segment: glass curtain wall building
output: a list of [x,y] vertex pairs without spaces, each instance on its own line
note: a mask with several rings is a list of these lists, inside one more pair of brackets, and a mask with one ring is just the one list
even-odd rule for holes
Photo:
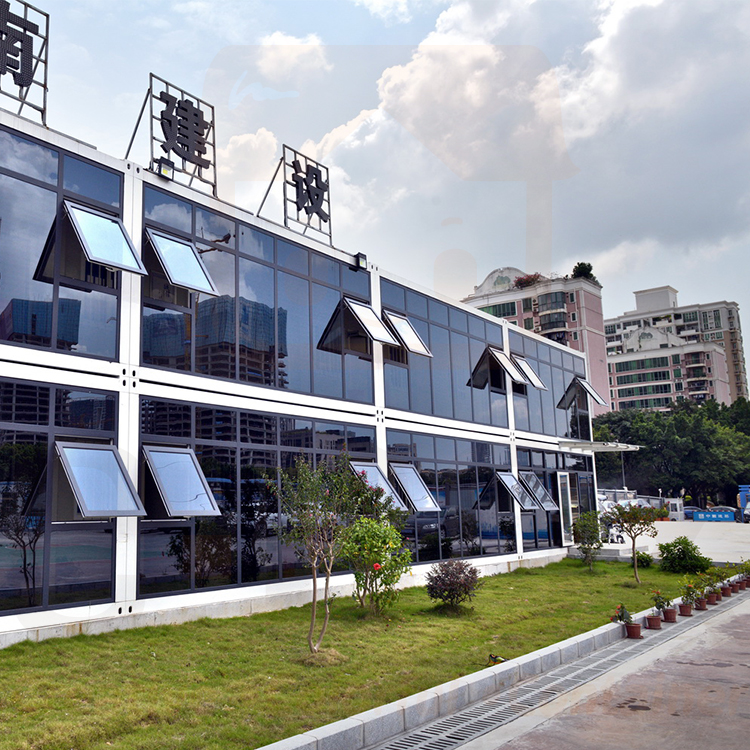
[[345,253],[305,238],[285,228],[0,111],[0,535],[0,631],[212,604],[269,594],[268,586],[310,575],[282,534],[290,523],[267,484],[302,455],[318,465],[345,450],[358,466],[378,466],[371,474],[408,510],[403,536],[416,565],[454,557],[476,558],[478,565],[543,557],[570,544],[570,523],[579,511],[595,507],[593,457],[579,447],[590,438],[591,399],[584,359],[575,352],[478,311],[418,289]]

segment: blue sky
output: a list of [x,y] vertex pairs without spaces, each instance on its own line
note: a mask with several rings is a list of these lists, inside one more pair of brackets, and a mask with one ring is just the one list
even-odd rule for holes
[[[510,265],[531,271],[567,273],[578,260],[590,261],[603,286],[605,315],[633,309],[633,290],[668,284],[680,290],[680,303],[734,299],[747,311],[750,238],[750,76],[750,4],[739,0],[399,0],[223,0],[180,2],[165,0],[35,0],[51,16],[49,126],[75,136],[122,158],[152,72],[216,105],[220,196],[255,211],[285,142],[330,166],[334,243],[412,281],[458,297],[468,293],[494,268]],[[145,164],[146,146],[140,141],[131,157]]]

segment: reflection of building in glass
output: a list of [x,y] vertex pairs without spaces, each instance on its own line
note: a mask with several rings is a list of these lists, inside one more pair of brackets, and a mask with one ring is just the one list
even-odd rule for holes
[[[53,302],[19,299],[12,299],[0,315],[0,340],[36,345],[49,346],[51,337]],[[78,343],[81,305],[79,300],[61,298],[58,307],[58,348],[71,349]]]
[[[235,298],[225,295],[200,301],[197,306],[196,341],[196,370],[219,377],[235,378]],[[240,297],[239,304],[240,342],[239,357],[241,379],[272,386],[275,367],[276,345],[274,308],[261,303]],[[166,367],[173,367],[189,358],[191,338],[191,316],[166,312],[151,314],[143,319],[143,353],[150,363]],[[279,360],[286,356],[286,311],[282,307],[278,312]]]
[[100,430],[112,430],[114,425],[114,397],[95,394],[87,394],[72,392],[65,394],[58,391],[58,402],[56,406],[56,423],[61,426]]
[[47,388],[10,382],[1,382],[0,387],[0,420],[6,422],[17,422],[29,424],[42,424],[47,421],[49,413],[49,389]]

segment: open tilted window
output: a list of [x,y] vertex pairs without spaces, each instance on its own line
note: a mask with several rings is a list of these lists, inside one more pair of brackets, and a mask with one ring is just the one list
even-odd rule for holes
[[384,324],[372,307],[364,303],[344,297],[334,311],[317,345],[319,349],[341,354],[343,350],[369,354],[371,349],[371,341],[377,341],[397,348],[399,344]]
[[545,510],[552,511],[558,511],[559,509],[553,498],[544,486],[538,476],[532,472],[519,472],[519,476],[534,497]]
[[63,204],[85,256],[89,262],[98,264],[143,275],[147,272],[132,243],[120,219],[66,200]]
[[573,404],[581,390],[592,398],[597,403],[603,406],[607,406],[607,402],[600,396],[589,382],[585,378],[579,377],[574,377],[569,385],[560,401],[556,407],[560,409],[568,409]]
[[482,389],[489,381],[492,385],[492,374],[493,368],[497,372],[498,368],[509,377],[511,381],[519,385],[530,386],[542,390],[547,390],[546,386],[528,362],[522,357],[512,357],[501,350],[488,345],[475,366],[467,385]]
[[393,503],[399,510],[408,511],[407,507],[392,486],[377,464],[364,462],[357,462],[351,461],[350,465],[354,472],[360,475],[364,473],[366,481],[370,486],[382,488],[385,494],[384,496],[392,499]]
[[198,252],[193,243],[185,239],[177,238],[151,228],[147,228],[146,232],[149,242],[153,248],[168,279],[172,285],[216,296],[218,292],[216,287]]
[[413,465],[392,463],[390,469],[405,498],[416,512],[441,511],[430,491]]
[[527,380],[534,388],[541,390],[547,390],[546,386],[527,360],[519,356],[515,356],[513,360],[515,365],[520,369]]
[[[144,516],[145,511],[136,490],[129,477],[116,447],[111,445],[64,442],[57,441],[55,447],[68,485],[79,514],[84,519],[126,516]],[[71,502],[65,502],[71,497],[61,486],[59,506],[55,520],[75,520],[77,516]]]
[[498,480],[508,491],[513,498],[520,506],[522,510],[527,511],[539,510],[542,506],[528,491],[522,483],[511,472],[500,472],[499,470],[496,474]]
[[384,311],[384,316],[387,322],[391,325],[402,345],[409,352],[425,356],[432,357],[432,354],[411,323],[406,317],[388,311]]
[[221,514],[217,504],[193,450],[188,448],[143,446],[146,461],[168,515],[172,517],[216,516]]

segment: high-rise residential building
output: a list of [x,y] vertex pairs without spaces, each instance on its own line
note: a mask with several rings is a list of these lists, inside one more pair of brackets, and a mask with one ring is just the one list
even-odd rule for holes
[[[591,384],[605,399],[608,391],[607,366],[601,291],[601,285],[595,280],[582,277],[545,277],[538,273],[528,274],[514,267],[506,267],[493,270],[462,302],[497,317],[504,318],[523,329],[535,332],[546,338],[585,354],[588,361]],[[609,410],[597,404],[594,408],[594,416]]]
[[[726,301],[678,305],[677,291],[669,285],[634,292],[637,309],[604,321],[608,361],[610,365],[610,393],[613,409],[630,408],[664,408],[677,398],[688,397],[698,401],[714,398],[721,403],[730,403],[740,397],[748,398],[748,390],[738,303]],[[665,359],[670,360],[665,366],[661,361]]]

